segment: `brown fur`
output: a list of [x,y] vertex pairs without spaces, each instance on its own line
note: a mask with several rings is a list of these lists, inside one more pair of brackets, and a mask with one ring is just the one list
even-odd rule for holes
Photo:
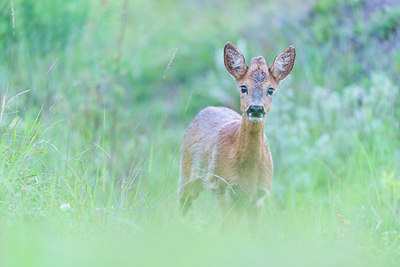
[[[231,43],[227,43],[224,50],[224,62],[227,70],[236,80],[238,87],[245,85],[248,93],[241,93],[241,108],[242,116],[230,109],[223,107],[207,107],[198,114],[188,127],[185,133],[182,147],[181,170],[179,182],[179,197],[182,210],[185,214],[202,189],[212,190],[217,194],[223,214],[227,216],[235,206],[241,206],[258,214],[263,206],[263,200],[270,190],[272,182],[273,168],[272,160],[267,139],[264,133],[264,126],[265,118],[270,109],[273,96],[266,93],[269,88],[276,89],[280,81],[286,77],[292,69],[295,57],[295,49],[291,46],[276,57],[273,64],[268,68],[263,57],[252,58],[251,67],[248,67],[243,56]],[[263,105],[266,115],[259,121],[251,121],[246,113],[250,105]]]

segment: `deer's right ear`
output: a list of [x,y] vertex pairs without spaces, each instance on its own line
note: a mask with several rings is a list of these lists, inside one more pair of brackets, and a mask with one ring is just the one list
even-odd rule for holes
[[225,46],[224,51],[224,63],[227,70],[234,78],[238,80],[239,79],[247,72],[248,67],[243,56],[239,51],[232,43],[228,42]]

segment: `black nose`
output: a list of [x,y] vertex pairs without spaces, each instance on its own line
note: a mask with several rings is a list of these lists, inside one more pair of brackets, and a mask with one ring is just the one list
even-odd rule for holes
[[265,115],[265,111],[263,106],[261,105],[250,105],[246,112],[248,116],[253,117],[261,117]]

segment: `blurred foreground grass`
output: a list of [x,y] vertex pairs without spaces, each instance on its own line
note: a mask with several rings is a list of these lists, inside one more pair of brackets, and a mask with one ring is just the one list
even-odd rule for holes
[[[394,1],[367,0],[347,2],[338,0],[314,1],[233,1],[229,5],[210,1],[96,1],[92,0],[50,1],[15,0],[0,2],[0,264],[34,266],[74,265],[215,266],[285,266],[397,266],[400,259],[400,198],[399,65],[399,4]],[[221,217],[214,196],[204,192],[185,219],[177,211],[176,195],[180,145],[185,128],[195,114],[208,105],[224,105],[238,110],[239,95],[222,62],[222,49],[227,41],[232,41],[244,52],[248,62],[252,56],[263,55],[270,64],[275,55],[291,44],[295,45],[298,55],[292,75],[281,85],[266,123],[266,131],[275,165],[274,184],[266,205],[259,234],[251,237],[244,229],[234,233],[221,233]]]

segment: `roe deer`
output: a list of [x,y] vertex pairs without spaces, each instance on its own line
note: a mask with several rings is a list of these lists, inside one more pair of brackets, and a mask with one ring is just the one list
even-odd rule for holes
[[241,94],[240,99],[242,116],[227,107],[207,107],[196,116],[186,130],[181,151],[181,160],[179,186],[179,199],[182,211],[185,215],[192,203],[202,189],[208,189],[216,192],[225,219],[236,206],[244,207],[258,218],[263,205],[264,199],[269,192],[271,187],[273,171],[273,165],[268,143],[264,131],[264,124],[266,116],[270,111],[273,95],[278,85],[292,70],[295,58],[295,50],[292,45],[276,57],[272,64],[268,69],[264,58],[260,56],[252,59],[250,68],[246,63],[243,56],[232,43],[228,42],[224,49],[224,63],[228,72],[235,78]]

